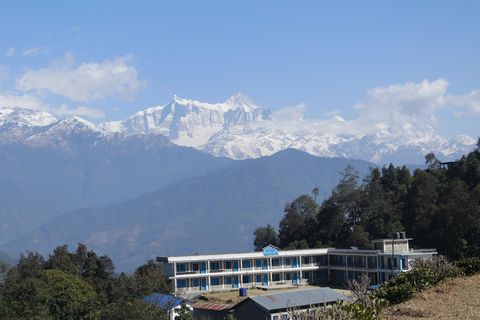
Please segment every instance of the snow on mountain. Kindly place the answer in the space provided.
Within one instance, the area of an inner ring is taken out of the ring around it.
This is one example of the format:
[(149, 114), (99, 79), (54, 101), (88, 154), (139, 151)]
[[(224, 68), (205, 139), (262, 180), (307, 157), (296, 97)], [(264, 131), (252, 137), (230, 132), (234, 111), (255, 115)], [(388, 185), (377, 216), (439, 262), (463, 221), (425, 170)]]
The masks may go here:
[(77, 117), (68, 118), (58, 121), (52, 116), (45, 112), (11, 108), (0, 109), (0, 144), (19, 142), (34, 146), (48, 146), (58, 148), (64, 148), (66, 152), (73, 152), (67, 148), (69, 139), (85, 139), (90, 140), (105, 137), (109, 139), (117, 139), (129, 134), (145, 134), (164, 135), (177, 145), (191, 147), (208, 152), (216, 156), (223, 156), (235, 159), (244, 159), (268, 156), (288, 148), (294, 148), (317, 156), (328, 157), (341, 157), (366, 160), (380, 164), (423, 164), (425, 155), (433, 151), (441, 161), (456, 159), (473, 150), (476, 141), (469, 136), (456, 136), (447, 141), (439, 136), (432, 127), (417, 119), (405, 119), (394, 124), (380, 123), (368, 126), (368, 132), (362, 132), (357, 120), (347, 121), (337, 115), (329, 119), (317, 120), (290, 119), (288, 114), (279, 116), (279, 112), (258, 107), (244, 94), (237, 94), (223, 103), (212, 104), (181, 98), (176, 95), (170, 103), (140, 111), (125, 120), (108, 122), (96, 125)]
[(399, 127), (393, 127), (385, 123), (378, 123), (369, 134), (335, 134), (330, 131), (335, 126), (337, 132), (348, 132), (352, 124), (337, 115), (330, 119), (321, 121), (277, 122), (274, 117), (275, 111), (257, 107), (246, 95), (236, 94), (224, 103), (211, 104), (175, 97), (170, 103), (139, 112), (123, 121), (109, 122), (99, 125), (106, 130), (134, 133), (153, 133), (167, 135), (175, 144), (193, 147), (211, 153), (216, 156), (223, 156), (235, 159), (245, 159), (271, 155), (281, 150), (292, 148), (304, 151), (317, 156), (354, 158), (366, 160), (381, 164), (392, 162), (397, 164), (410, 163), (423, 163), (425, 154), (434, 152), (446, 160), (452, 159), (470, 151), (475, 141), (467, 136), (448, 141), (440, 137), (433, 128), (418, 120), (412, 120)]

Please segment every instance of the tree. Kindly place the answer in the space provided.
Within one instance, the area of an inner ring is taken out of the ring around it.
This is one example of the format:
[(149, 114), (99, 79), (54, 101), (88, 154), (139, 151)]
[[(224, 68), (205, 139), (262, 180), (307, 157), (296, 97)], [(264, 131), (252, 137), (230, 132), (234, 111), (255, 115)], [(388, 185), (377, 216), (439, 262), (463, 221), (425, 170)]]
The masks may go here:
[(186, 304), (185, 300), (183, 300), (180, 305), (181, 307), (179, 311), (178, 310), (178, 314), (175, 318), (175, 320), (191, 320), (195, 319), (188, 313), (190, 313), (190, 309)]
[(316, 199), (319, 193), (319, 188), (317, 187), (315, 187), (312, 192), (314, 195), (314, 199), (316, 203)]
[(429, 165), (427, 166), (431, 169), (438, 169), (440, 165), (441, 162), (437, 159), (434, 153), (428, 153), (425, 157), (425, 163)]
[(278, 245), (277, 234), (274, 228), (269, 224), (265, 227), (259, 227), (255, 229), (254, 234), (255, 238), (254, 239), (254, 245), (255, 251), (262, 251), (263, 248), (269, 245), (277, 246)]
[(287, 204), (284, 210), (285, 214), (279, 224), (278, 243), (281, 248), (285, 248), (291, 243), (295, 241), (300, 241), (304, 239), (308, 242), (309, 238), (313, 233), (315, 225), (315, 218), (319, 211), (319, 207), (311, 196), (303, 194), (292, 202)]

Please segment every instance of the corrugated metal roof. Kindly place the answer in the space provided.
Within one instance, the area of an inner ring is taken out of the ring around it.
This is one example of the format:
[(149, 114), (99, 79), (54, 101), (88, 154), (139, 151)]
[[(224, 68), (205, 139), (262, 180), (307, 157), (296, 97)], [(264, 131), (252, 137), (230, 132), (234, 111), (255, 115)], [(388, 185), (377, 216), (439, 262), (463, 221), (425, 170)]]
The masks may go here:
[(259, 296), (252, 296), (248, 298), (267, 310), (285, 309), (291, 307), (300, 307), (314, 305), (322, 305), (325, 303), (329, 303), (334, 302), (338, 299), (343, 300), (347, 300), (348, 298), (328, 287), (318, 288), (314, 289), (293, 291), (281, 293), (270, 294)]
[(223, 304), (207, 302), (197, 302), (191, 306), (192, 308), (203, 309), (219, 311), (228, 309), (232, 307), (232, 305), (227, 304)]
[(150, 304), (154, 304), (161, 308), (165, 310), (169, 310), (179, 305), (183, 301), (187, 299), (179, 298), (175, 297), (171, 295), (157, 293), (153, 293), (153, 294), (141, 300), (148, 302)]

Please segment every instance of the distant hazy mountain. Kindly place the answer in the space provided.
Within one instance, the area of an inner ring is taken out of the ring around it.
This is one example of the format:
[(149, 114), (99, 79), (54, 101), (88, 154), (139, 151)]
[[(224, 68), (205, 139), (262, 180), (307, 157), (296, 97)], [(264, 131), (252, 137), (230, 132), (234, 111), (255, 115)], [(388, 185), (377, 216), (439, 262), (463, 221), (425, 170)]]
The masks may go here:
[(329, 132), (328, 126), (345, 126), (345, 133), (349, 124), (339, 116), (320, 122), (299, 122), (294, 124), (287, 121), (277, 122), (275, 110), (258, 108), (247, 96), (237, 94), (224, 103), (211, 104), (175, 97), (170, 103), (141, 111), (122, 121), (107, 122), (99, 125), (107, 131), (115, 132), (163, 134), (179, 145), (189, 146), (206, 151), (216, 156), (223, 156), (235, 159), (257, 158), (262, 156), (271, 155), (281, 150), (292, 148), (304, 151), (313, 155), (325, 157), (343, 157), (353, 159), (361, 159), (383, 165), (392, 162), (397, 165), (410, 164), (422, 164), (427, 153), (434, 152), (438, 158), (445, 161), (458, 158), (472, 150), (476, 140), (467, 136), (457, 136), (447, 140), (440, 137), (433, 128), (420, 121), (405, 123), (399, 127), (393, 128), (384, 124), (379, 124), (374, 134), (354, 135), (337, 135)]
[(348, 164), (352, 164), (363, 176), (373, 164), (364, 161), (339, 158), (319, 158), (297, 150), (290, 149), (279, 152), (272, 156), (238, 162), (234, 165), (206, 175), (177, 182), (154, 192), (123, 203), (94, 208), (80, 210), (56, 217), (34, 232), (1, 246), (0, 250), (13, 254), (29, 249), (45, 253), (50, 252), (57, 246), (66, 243), (70, 244), (73, 250), (78, 242), (84, 243), (97, 252), (104, 253), (112, 257), (119, 270), (132, 270), (149, 259), (162, 255), (179, 255), (184, 254), (247, 251), (253, 250), (253, 232), (256, 227), (271, 224), (276, 227), (283, 216), (283, 210), (286, 203), (305, 193), (310, 194), (316, 186), (321, 190), (318, 201), (329, 196), (331, 190), (340, 180), (340, 174)]
[(0, 157), (0, 243), (11, 240), (21, 234), (39, 226), (59, 214), (82, 208), (120, 202), (142, 195), (177, 181), (215, 171), (235, 161), (225, 158), (218, 158), (192, 148), (180, 147), (174, 144), (167, 138), (161, 135), (110, 133), (82, 119), (74, 117), (58, 121), (46, 113), (20, 109), (0, 110)]

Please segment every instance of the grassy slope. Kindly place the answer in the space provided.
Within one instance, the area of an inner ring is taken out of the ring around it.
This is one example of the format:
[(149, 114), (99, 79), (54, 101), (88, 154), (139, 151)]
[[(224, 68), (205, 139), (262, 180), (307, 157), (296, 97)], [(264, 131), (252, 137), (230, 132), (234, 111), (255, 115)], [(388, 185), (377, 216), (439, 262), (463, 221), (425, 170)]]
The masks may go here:
[(435, 288), (431, 288), (421, 293), (417, 294), (410, 300), (405, 302), (385, 309), (382, 314), (382, 319), (387, 320), (400, 319), (404, 320), (413, 319), (480, 319), (480, 274), (469, 277), (448, 279), (445, 284)]

